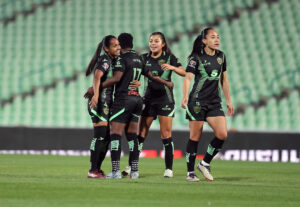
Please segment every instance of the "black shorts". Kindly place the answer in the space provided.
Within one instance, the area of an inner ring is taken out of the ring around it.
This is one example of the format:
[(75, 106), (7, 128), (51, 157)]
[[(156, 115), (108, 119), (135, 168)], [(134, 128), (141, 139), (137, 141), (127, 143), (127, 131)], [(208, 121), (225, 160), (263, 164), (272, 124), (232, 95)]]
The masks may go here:
[(153, 104), (149, 102), (146, 102), (145, 104), (145, 108), (143, 109), (142, 116), (147, 117), (154, 117), (155, 120), (157, 117), (157, 115), (172, 117), (174, 117), (175, 111), (175, 107), (174, 103), (167, 104), (165, 103), (160, 104), (156, 103)]
[(89, 99), (87, 106), (88, 104), (88, 110), (89, 114), (91, 117), (93, 123), (97, 123), (103, 121), (103, 122), (108, 121), (109, 121), (109, 104), (106, 102), (104, 102), (98, 101), (97, 107), (93, 109), (91, 109), (89, 104), (90, 102), (90, 100)]
[(143, 103), (142, 98), (139, 96), (127, 96), (126, 99), (122, 100), (115, 99), (112, 105), (110, 115), (110, 119), (109, 121), (124, 123), (134, 122), (138, 122), (138, 120), (140, 116), (142, 111)]
[(186, 111), (186, 119), (190, 120), (191, 121), (206, 121), (207, 116), (208, 117), (225, 116), (222, 107), (220, 103), (208, 104), (200, 104), (200, 102), (190, 102), (192, 103), (188, 103)]

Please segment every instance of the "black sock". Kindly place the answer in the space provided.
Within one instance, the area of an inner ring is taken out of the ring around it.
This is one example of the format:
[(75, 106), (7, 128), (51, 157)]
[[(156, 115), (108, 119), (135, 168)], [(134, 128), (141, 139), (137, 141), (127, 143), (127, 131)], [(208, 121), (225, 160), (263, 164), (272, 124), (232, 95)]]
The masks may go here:
[(188, 144), (187, 142), (186, 155), (187, 168), (188, 172), (193, 172), (194, 170), (194, 166), (197, 153), (198, 143), (198, 141), (194, 141), (189, 139)]
[(145, 140), (145, 138), (140, 136), (140, 135), (137, 136), (138, 142), (138, 146), (139, 154), (140, 154), (143, 148), (143, 144)]
[(100, 170), (104, 159), (105, 159), (108, 149), (110, 141), (109, 127), (107, 127), (107, 130), (106, 135), (104, 140), (102, 140), (101, 149), (99, 155), (99, 157), (97, 165), (97, 169)]
[(208, 146), (207, 151), (203, 160), (205, 162), (209, 164), (210, 164), (211, 161), (215, 155), (219, 152), (223, 145), (224, 141), (225, 140), (221, 140), (216, 137), (214, 137), (214, 138)]
[(121, 135), (115, 134), (111, 134), (110, 136), (111, 140), (110, 144), (111, 144), (110, 150), (111, 152), (112, 170), (114, 172), (119, 171), (120, 169), (120, 165), (121, 147)]
[(138, 160), (139, 154), (138, 145), (137, 134), (135, 133), (126, 133), (127, 141), (128, 139), (129, 151), (129, 164), (131, 167), (131, 171), (138, 171)]
[(106, 126), (96, 126), (98, 127), (94, 127), (94, 137), (91, 142), (90, 149), (90, 164), (91, 162), (90, 170), (96, 170), (98, 169), (99, 161), (99, 157), (103, 143), (104, 138), (105, 140), (106, 134)]
[(166, 139), (162, 139), (164, 147), (165, 155), (165, 163), (166, 169), (168, 169), (172, 170), (173, 161), (173, 157), (174, 145), (172, 139), (172, 137)]

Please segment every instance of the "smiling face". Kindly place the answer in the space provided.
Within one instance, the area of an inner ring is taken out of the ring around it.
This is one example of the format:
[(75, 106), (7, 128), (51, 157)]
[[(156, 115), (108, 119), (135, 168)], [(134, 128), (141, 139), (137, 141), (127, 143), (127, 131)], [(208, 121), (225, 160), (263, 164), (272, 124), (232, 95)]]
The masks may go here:
[(220, 41), (219, 36), (217, 32), (215, 30), (211, 29), (212, 30), (209, 30), (205, 38), (202, 40), (205, 45), (210, 49), (214, 50), (218, 50), (219, 49)]
[(162, 52), (163, 48), (165, 45), (165, 44), (162, 39), (160, 35), (151, 35), (150, 37), (149, 44), (149, 48), (152, 53), (158, 53)]
[(110, 40), (110, 44), (109, 47), (104, 47), (105, 50), (110, 56), (115, 57), (120, 55), (120, 52), (121, 48), (119, 42), (117, 38), (113, 38)]

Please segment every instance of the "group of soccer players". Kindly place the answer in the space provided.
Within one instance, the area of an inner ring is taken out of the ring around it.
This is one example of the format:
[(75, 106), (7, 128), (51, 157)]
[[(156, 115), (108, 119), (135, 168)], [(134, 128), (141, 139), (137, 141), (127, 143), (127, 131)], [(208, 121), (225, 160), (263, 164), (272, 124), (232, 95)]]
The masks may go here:
[[(88, 173), (88, 178), (122, 178), (122, 174), (136, 180), (139, 176), (138, 163), (140, 153), (152, 122), (158, 117), (160, 125), (161, 137), (165, 152), (165, 166), (164, 177), (170, 178), (174, 176), (172, 171), (174, 146), (172, 138), (172, 120), (174, 116), (175, 104), (173, 90), (174, 85), (171, 81), (172, 73), (185, 77), (183, 85), (183, 98), (181, 104), (187, 113), (186, 117), (189, 121), (190, 137), (187, 145), (186, 156), (188, 173), (186, 180), (194, 182), (199, 180), (194, 171), (195, 162), (198, 144), (202, 133), (203, 124), (206, 120), (214, 131), (215, 135), (208, 147), (204, 159), (196, 166), (207, 180), (213, 180), (210, 170), (210, 163), (213, 158), (220, 150), (227, 136), (226, 120), (221, 105), (221, 100), (219, 92), (219, 83), (221, 84), (227, 104), (227, 115), (231, 115), (235, 112), (230, 99), (228, 80), (226, 74), (226, 61), (224, 53), (218, 49), (220, 43), (219, 36), (213, 28), (205, 28), (195, 40), (186, 71), (172, 53), (166, 41), (164, 34), (157, 32), (151, 34), (149, 40), (149, 52), (140, 56), (133, 49), (133, 36), (127, 33), (122, 33), (117, 38), (111, 35), (105, 36), (100, 43), (86, 71), (87, 76), (94, 72), (93, 86), (85, 93), (85, 98), (89, 98), (88, 108), (94, 127), (94, 136), (91, 142), (90, 169)], [(120, 172), (121, 137), (124, 130), (129, 145), (129, 164), (124, 171)], [(110, 142), (112, 170), (107, 176), (100, 168), (105, 156)], [(139, 93), (140, 79), (142, 75), (146, 77), (144, 85), (145, 92), (143, 99)], [(194, 77), (194, 86), (188, 97), (190, 82)]]

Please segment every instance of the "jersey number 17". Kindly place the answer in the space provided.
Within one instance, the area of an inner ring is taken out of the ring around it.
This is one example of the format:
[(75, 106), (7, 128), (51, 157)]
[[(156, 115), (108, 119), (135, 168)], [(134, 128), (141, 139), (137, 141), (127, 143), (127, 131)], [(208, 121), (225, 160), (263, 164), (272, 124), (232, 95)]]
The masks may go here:
[(134, 72), (133, 70), (133, 77), (132, 82), (134, 80), (138, 80), (139, 82), (141, 75), (141, 73), (142, 69), (140, 68), (133, 68)]

